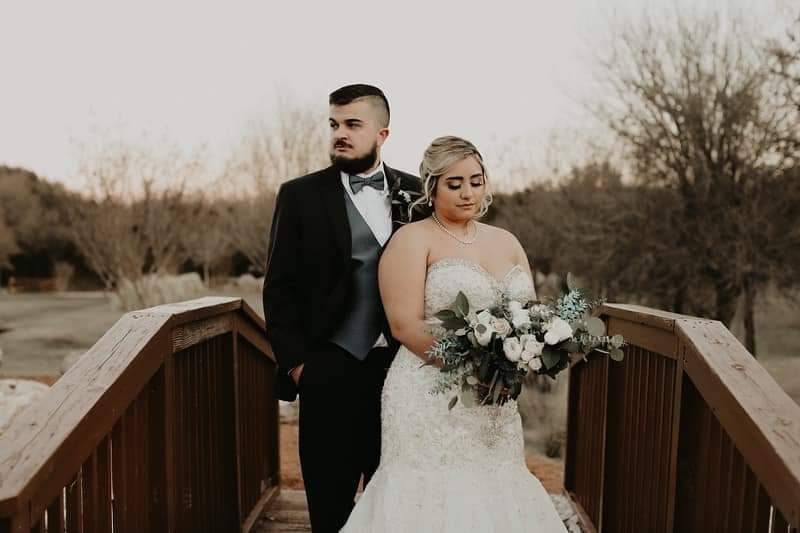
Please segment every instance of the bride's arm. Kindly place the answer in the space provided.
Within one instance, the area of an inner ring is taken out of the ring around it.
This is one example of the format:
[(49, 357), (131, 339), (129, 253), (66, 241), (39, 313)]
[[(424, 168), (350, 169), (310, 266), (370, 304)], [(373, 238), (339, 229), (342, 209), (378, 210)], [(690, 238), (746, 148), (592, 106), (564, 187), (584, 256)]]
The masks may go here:
[(532, 284), (534, 288), (533, 292), (533, 296), (534, 300), (538, 297), (536, 296), (535, 283), (535, 279), (533, 276), (531, 267), (526, 253), (524, 249), (515, 236), (514, 240), (516, 248), (516, 254), (517, 262), (527, 273), (530, 276)]
[(379, 285), (382, 301), (393, 337), (423, 360), (428, 360), (426, 353), (435, 340), (426, 330), (424, 319), (424, 296), (427, 265), (428, 248), (425, 244), (425, 231), (417, 223), (401, 228), (392, 238), (382, 256), (379, 266)]

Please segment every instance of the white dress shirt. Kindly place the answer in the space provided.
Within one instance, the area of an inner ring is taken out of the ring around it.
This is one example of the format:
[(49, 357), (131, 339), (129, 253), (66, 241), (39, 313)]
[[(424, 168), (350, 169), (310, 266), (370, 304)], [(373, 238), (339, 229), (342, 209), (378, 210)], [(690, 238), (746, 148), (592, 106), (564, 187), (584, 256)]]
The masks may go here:
[[(345, 172), (339, 172), (345, 190), (380, 245), (384, 246), (391, 235), (392, 230), (391, 209), (391, 200), (384, 166), (382, 162), (371, 172), (357, 175), (367, 178), (382, 170), (384, 177), (384, 191), (379, 191), (370, 186), (364, 186), (354, 195), (350, 186), (349, 177)], [(373, 346), (378, 347), (389, 346), (382, 332)]]

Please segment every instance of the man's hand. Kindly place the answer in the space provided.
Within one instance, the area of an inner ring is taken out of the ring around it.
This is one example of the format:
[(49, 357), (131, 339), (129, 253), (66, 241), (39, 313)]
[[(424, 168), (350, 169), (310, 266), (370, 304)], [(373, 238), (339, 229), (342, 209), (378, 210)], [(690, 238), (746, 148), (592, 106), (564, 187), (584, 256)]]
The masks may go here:
[(299, 385), (299, 381), (304, 367), (304, 363), (296, 367), (290, 372), (290, 375), (294, 382), (296, 386)]

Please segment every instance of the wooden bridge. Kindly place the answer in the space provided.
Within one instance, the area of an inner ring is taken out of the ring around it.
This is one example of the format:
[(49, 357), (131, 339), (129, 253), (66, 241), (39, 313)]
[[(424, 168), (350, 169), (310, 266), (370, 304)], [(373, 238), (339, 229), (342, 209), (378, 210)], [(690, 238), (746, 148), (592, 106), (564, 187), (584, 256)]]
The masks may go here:
[[(264, 334), (264, 321), (238, 298), (206, 298), (127, 313), (40, 400), (20, 414), (0, 438), (0, 532), (188, 532), (279, 531), (308, 531), (302, 493), (280, 491), (278, 402), (273, 398), (275, 363)], [(565, 468), (566, 493), (588, 532), (791, 532), (800, 527), (800, 409), (721, 323), (632, 306), (606, 305), (603, 311), (611, 334), (621, 333), (630, 341), (624, 363), (615, 364), (602, 357), (579, 363), (570, 370), (567, 453)]]

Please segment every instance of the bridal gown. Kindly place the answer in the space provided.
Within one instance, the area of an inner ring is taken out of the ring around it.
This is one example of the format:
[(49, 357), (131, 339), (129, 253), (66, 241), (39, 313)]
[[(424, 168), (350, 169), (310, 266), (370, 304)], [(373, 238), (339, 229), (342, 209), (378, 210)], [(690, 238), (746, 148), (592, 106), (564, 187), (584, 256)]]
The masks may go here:
[[(451, 411), (447, 408), (452, 394), (430, 394), (439, 370), (430, 366), (421, 367), (422, 361), (405, 347), (401, 346), (387, 375), (382, 394), (382, 437), (380, 465), (352, 512), (342, 532), (351, 533), (463, 533), (566, 532), (565, 528), (549, 496), (538, 479), (529, 472), (525, 462), (522, 427), (516, 401), (511, 401), (501, 406), (476, 406), (467, 408), (459, 402)], [(534, 286), (527, 272), (516, 265), (501, 279), (497, 279), (477, 263), (462, 258), (446, 258), (429, 265), (425, 290), (425, 316), (430, 319), (438, 310), (451, 306), (459, 290), (466, 294), (473, 309), (488, 308), (499, 302), (502, 294), (524, 301), (535, 297)]]

